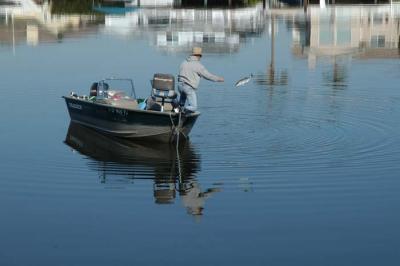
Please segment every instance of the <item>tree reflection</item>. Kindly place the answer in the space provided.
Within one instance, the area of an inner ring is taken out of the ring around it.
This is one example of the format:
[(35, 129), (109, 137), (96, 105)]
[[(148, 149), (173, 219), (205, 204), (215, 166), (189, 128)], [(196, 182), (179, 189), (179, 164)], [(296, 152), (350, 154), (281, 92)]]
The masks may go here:
[(95, 0), (51, 0), (49, 1), (51, 8), (51, 13), (54, 14), (89, 14), (94, 13), (93, 10), (93, 4), (96, 4), (101, 1)]

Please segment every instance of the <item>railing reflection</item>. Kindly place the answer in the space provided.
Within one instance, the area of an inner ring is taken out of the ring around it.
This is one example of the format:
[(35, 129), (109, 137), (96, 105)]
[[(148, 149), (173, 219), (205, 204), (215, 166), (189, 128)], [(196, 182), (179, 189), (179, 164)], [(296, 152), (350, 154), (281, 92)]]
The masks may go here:
[(189, 142), (179, 143), (178, 147), (173, 144), (150, 143), (142, 142), (135, 142), (106, 135), (81, 125), (72, 122), (69, 127), (65, 142), (69, 146), (81, 154), (90, 157), (88, 164), (89, 168), (99, 173), (100, 182), (106, 184), (123, 186), (127, 186), (138, 180), (151, 180), (153, 184), (153, 195), (156, 204), (168, 204), (175, 203), (178, 194), (182, 202), (188, 213), (197, 217), (203, 215), (205, 200), (212, 194), (220, 190), (217, 188), (211, 188), (202, 190), (196, 176), (197, 173), (200, 169), (200, 157), (195, 151), (194, 147)]

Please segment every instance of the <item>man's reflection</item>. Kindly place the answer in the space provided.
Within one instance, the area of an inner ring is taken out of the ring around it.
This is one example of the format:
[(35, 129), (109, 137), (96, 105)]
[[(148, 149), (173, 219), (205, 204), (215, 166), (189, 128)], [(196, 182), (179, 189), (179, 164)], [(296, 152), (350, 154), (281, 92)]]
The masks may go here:
[(181, 196), (182, 202), (188, 213), (194, 216), (202, 216), (203, 212), (205, 201), (208, 198), (214, 193), (220, 190), (216, 188), (210, 188), (205, 191), (201, 191), (199, 184), (194, 180), (192, 180), (183, 184), (185, 185), (179, 191)]
[(202, 191), (196, 177), (199, 170), (200, 158), (196, 153), (190, 142), (175, 144), (135, 142), (106, 135), (81, 125), (72, 122), (69, 127), (65, 142), (69, 146), (83, 155), (87, 156), (92, 159), (88, 164), (90, 169), (94, 170), (100, 174), (101, 182), (113, 184), (118, 181), (118, 185), (132, 183), (133, 180), (140, 180), (153, 179), (153, 194), (156, 204), (170, 204), (175, 203), (175, 198), (179, 195), (188, 213), (196, 217), (203, 214), (205, 200), (212, 194), (219, 190), (212, 188)]

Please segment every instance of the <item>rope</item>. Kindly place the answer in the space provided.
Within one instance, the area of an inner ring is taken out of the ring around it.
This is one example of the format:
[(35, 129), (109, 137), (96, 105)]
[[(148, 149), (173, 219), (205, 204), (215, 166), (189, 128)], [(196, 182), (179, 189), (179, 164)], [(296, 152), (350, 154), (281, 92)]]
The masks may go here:
[(172, 127), (172, 132), (170, 141), (172, 142), (173, 139), (176, 135), (177, 142), (179, 142), (179, 135), (182, 134), (187, 140), (187, 137), (182, 130), (182, 113), (180, 110), (179, 113), (178, 125), (175, 125), (175, 124), (172, 118), (172, 112), (169, 113), (169, 115)]
[(180, 184), (184, 183), (183, 182), (181, 168), (180, 154), (179, 149), (179, 136), (180, 134), (178, 133), (176, 145), (176, 152), (178, 168), (178, 175)]
[[(172, 132), (170, 142), (172, 142), (172, 140), (176, 135), (176, 146), (175, 144), (176, 152), (176, 164), (178, 168), (178, 183), (180, 184), (184, 183), (183, 182), (182, 174), (180, 157), (179, 146), (179, 142), (180, 134), (184, 135), (186, 137), (184, 133), (181, 130), (182, 125), (181, 122), (182, 114), (183, 113), (179, 112), (178, 126), (177, 124), (176, 126), (172, 118), (172, 113), (171, 111), (169, 115), (172, 127)], [(180, 189), (174, 188), (178, 191), (180, 191)]]
[(171, 111), (169, 115), (172, 127), (172, 131), (171, 138), (174, 138), (176, 135), (176, 146), (175, 144), (176, 151), (176, 155), (178, 170), (178, 178), (179, 184), (183, 184), (182, 172), (181, 165), (180, 155), (179, 148), (179, 142), (180, 134), (182, 134), (186, 139), (187, 137), (182, 131), (182, 113), (180, 110), (179, 113), (178, 125), (175, 125), (175, 124), (172, 118), (172, 113)]

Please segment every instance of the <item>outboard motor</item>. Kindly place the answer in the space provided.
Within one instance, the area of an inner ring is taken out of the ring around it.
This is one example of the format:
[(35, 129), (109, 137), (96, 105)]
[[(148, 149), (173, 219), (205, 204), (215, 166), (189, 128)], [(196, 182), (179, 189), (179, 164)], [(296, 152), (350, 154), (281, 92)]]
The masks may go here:
[(156, 73), (153, 77), (152, 84), (154, 89), (162, 90), (166, 90), (166, 91), (170, 90), (174, 90), (175, 86), (175, 81), (174, 76), (170, 74), (166, 74)]
[(95, 96), (95, 97), (104, 98), (102, 97), (107, 98), (108, 96), (107, 92), (108, 94), (109, 85), (103, 81), (99, 81), (101, 82), (97, 82), (93, 83), (90, 89), (90, 97)]
[(94, 82), (96, 83), (93, 83), (90, 89), (90, 97), (95, 96), (97, 96), (98, 88), (98, 82)]
[[(175, 80), (174, 76), (170, 74), (166, 74), (156, 73), (156, 75), (155, 73), (151, 82), (152, 84), (152, 88), (151, 97), (154, 101), (155, 102), (161, 104), (161, 108), (160, 112), (164, 110), (164, 105), (165, 103), (169, 103), (173, 104), (175, 99), (176, 99), (177, 95), (175, 91)], [(155, 107), (149, 105), (150, 109), (154, 108)]]

